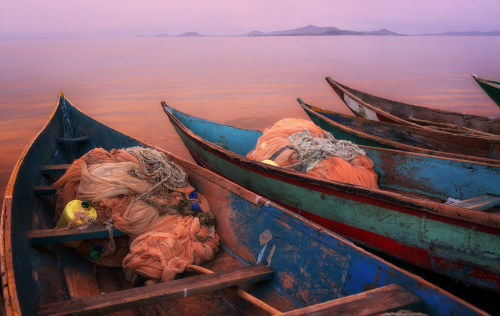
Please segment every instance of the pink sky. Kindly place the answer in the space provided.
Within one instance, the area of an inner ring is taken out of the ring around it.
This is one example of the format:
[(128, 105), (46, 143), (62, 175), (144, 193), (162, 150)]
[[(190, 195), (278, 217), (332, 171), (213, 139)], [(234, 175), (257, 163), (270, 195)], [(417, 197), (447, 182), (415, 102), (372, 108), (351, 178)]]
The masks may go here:
[(249, 1), (227, 0), (175, 0), (171, 1), (163, 0), (132, 1), (108, 0), (103, 1), (89, 0), (46, 0), (42, 1), (30, 0), (0, 0), (0, 38), (30, 38), (100, 36), (134, 36), (140, 34), (147, 36), (153, 36), (163, 32), (174, 36), (189, 31), (194, 31), (208, 35), (225, 35), (244, 34), (254, 30), (259, 30), (265, 32), (295, 28), (311, 24), (319, 26), (330, 26), (358, 31), (369, 31), (385, 28), (395, 32), (407, 34), (436, 33), (446, 31), (487, 31), (500, 30), (500, 0), (309, 0), (305, 1), (285, 0), (255, 0)]

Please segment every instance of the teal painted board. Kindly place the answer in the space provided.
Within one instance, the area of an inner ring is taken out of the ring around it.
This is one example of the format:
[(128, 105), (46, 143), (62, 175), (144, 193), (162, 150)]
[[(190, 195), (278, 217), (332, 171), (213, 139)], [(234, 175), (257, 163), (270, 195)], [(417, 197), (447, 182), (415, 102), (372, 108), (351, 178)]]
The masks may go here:
[[(187, 162), (153, 146), (184, 169), (196, 191), (204, 195), (217, 221), (217, 230), (221, 243), (219, 253), (213, 262), (206, 263), (215, 273), (238, 267), (264, 263), (274, 270), (271, 281), (253, 284), (252, 295), (273, 307), (284, 312), (372, 290), (396, 285), (400, 293), (418, 297), (419, 303), (402, 304), (401, 308), (434, 315), (482, 315), (484, 312), (416, 276), (393, 265), (356, 246), (343, 238), (300, 216), (205, 169)], [(111, 297), (115, 294), (131, 293), (121, 270), (93, 264), (72, 249), (53, 243), (72, 239), (102, 237), (105, 231), (98, 227), (82, 232), (65, 231), (61, 234), (53, 230), (55, 196), (35, 196), (32, 187), (39, 185), (50, 186), (54, 175), (46, 177), (42, 171), (49, 165), (67, 165), (81, 154), (99, 146), (108, 150), (132, 146), (151, 146), (111, 129), (87, 116), (62, 97), (45, 127), (26, 148), (13, 171), (2, 206), (1, 261), (4, 306), (9, 314), (34, 315), (52, 305), (83, 301), (88, 308), (85, 312), (98, 314), (104, 311), (101, 307), (92, 305), (93, 295)], [(150, 296), (146, 306), (139, 305), (129, 312), (151, 314), (159, 311), (180, 314), (186, 307), (216, 314), (264, 313), (237, 300), (227, 305), (218, 292), (200, 297), (182, 298), (175, 303), (161, 302)], [(77, 139), (82, 135), (89, 136), (84, 142), (79, 141), (70, 146), (57, 142), (57, 137)], [(385, 305), (374, 302), (368, 305), (374, 313), (389, 311)], [(112, 312), (127, 309), (121, 302), (111, 300)], [(137, 297), (127, 296), (127, 305), (137, 301)], [(138, 288), (143, 292), (148, 291), (148, 284)], [(190, 277), (184, 273), (179, 277)], [(63, 122), (69, 122), (65, 129)]]
[[(198, 163), (257, 193), (289, 207), (300, 214), (365, 246), (411, 263), (474, 285), (499, 291), (500, 277), (500, 217), (498, 213), (473, 211), (444, 204), (448, 197), (458, 196), (463, 199), (499, 191), (500, 175), (498, 167), (466, 161), (441, 158), (425, 155), (371, 147), (363, 147), (374, 161), (379, 178), (379, 190), (332, 181), (317, 179), (301, 173), (253, 161), (233, 152), (227, 147), (223, 148), (204, 139), (204, 129), (195, 134), (190, 129), (199, 120), (207, 124), (205, 120), (190, 117), (189, 121), (184, 121), (179, 112), (163, 103), (164, 109), (185, 145)], [(247, 131), (230, 128), (228, 138), (237, 138)], [(258, 138), (254, 135), (254, 145)]]

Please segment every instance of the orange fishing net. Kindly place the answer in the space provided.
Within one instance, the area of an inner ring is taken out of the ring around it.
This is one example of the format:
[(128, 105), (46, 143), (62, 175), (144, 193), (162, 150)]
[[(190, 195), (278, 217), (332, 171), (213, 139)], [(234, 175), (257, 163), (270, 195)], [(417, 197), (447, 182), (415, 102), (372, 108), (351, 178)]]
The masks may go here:
[[(151, 149), (133, 148), (107, 151), (101, 148), (95, 149), (78, 159), (54, 185), (58, 190), (58, 198), (56, 210), (56, 220), (60, 217), (62, 210), (67, 203), (75, 199), (89, 201), (96, 210), (98, 215), (96, 222), (101, 223), (112, 221), (115, 227), (128, 235), (131, 241), (128, 252), (118, 247), (124, 245), (123, 241), (116, 242), (118, 249), (106, 249), (101, 252), (101, 257), (93, 261), (107, 265), (112, 265), (120, 261), (129, 280), (134, 281), (139, 274), (147, 278), (164, 281), (173, 279), (176, 274), (182, 272), (187, 264), (197, 264), (213, 259), (218, 248), (219, 238), (215, 231), (215, 218), (210, 212), (206, 199), (187, 183), (187, 177), (180, 167), (170, 162), (160, 153), (154, 151), (157, 162), (162, 162), (159, 166), (153, 166), (138, 154), (146, 152), (152, 154)], [(95, 245), (100, 244), (100, 249), (105, 248), (102, 241), (85, 241), (78, 249), (80, 253), (87, 254), (91, 243)], [(162, 181), (157, 177), (160, 173)]]
[(374, 188), (378, 188), (377, 181), (377, 175), (373, 170), (373, 161), (358, 147), (350, 142), (334, 139), (333, 136), (310, 121), (299, 119), (287, 118), (277, 122), (270, 128), (265, 129), (258, 141), (254, 150), (247, 154), (247, 158), (259, 161), (270, 160), (282, 167), (295, 169), (316, 177)]

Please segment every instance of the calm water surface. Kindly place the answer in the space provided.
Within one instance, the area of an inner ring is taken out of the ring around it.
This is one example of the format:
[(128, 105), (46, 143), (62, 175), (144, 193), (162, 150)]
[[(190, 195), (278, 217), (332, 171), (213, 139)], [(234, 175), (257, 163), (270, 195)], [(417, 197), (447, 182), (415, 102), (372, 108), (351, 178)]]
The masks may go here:
[(185, 158), (190, 158), (160, 107), (161, 100), (185, 112), (220, 122), (246, 128), (262, 129), (285, 117), (308, 118), (295, 100), (300, 96), (305, 102), (348, 114), (348, 110), (325, 82), (324, 77), (329, 76), (360, 89), (382, 96), (407, 102), (457, 111), (493, 116), (500, 116), (500, 111), (470, 77), (470, 72), (491, 78), (500, 79), (500, 37), (371, 37), (339, 36), (335, 37), (213, 37), (191, 38), (137, 38), (108, 40), (0, 41), (0, 192), (4, 191), (11, 170), (23, 148), (44, 123), (58, 101), (58, 92), (62, 91), (70, 101), (101, 122), (137, 138), (159, 146)]
[(484, 93), (470, 77), (471, 72), (495, 80), (500, 80), (500, 37), (378, 37), (334, 36), (328, 37), (213, 37), (191, 38), (139, 38), (104, 40), (0, 41), (0, 192), (2, 197), (12, 168), (26, 144), (43, 126), (58, 101), (58, 94), (61, 90), (71, 102), (96, 119), (120, 131), (168, 150), (175, 154), (192, 161), (159, 105), (162, 100), (182, 111), (215, 121), (245, 128), (262, 129), (285, 117), (308, 118), (295, 100), (300, 96), (305, 102), (347, 114), (351, 114), (324, 80), (327, 75), (354, 87), (386, 98), (443, 109), (489, 116), (500, 116), (500, 110)]

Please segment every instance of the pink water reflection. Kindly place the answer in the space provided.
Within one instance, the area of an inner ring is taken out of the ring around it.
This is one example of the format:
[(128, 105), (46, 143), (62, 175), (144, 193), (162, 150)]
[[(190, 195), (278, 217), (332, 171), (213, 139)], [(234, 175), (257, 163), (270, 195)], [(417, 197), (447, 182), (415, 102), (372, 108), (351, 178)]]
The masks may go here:
[(94, 118), (120, 131), (168, 150), (187, 159), (191, 159), (160, 107), (160, 101), (165, 101), (170, 105), (190, 114), (240, 127), (262, 130), (283, 117), (308, 118), (295, 101), (298, 96), (308, 103), (343, 113), (350, 114), (325, 81), (324, 76), (330, 76), (355, 88), (388, 98), (410, 103), (489, 116), (498, 116), (500, 111), (470, 77), (469, 73), (477, 73), (490, 78), (500, 78), (500, 67), (496, 52), (500, 51), (500, 38), (378, 37), (290, 37), (268, 38), (225, 37), (213, 38), (136, 38), (116, 40), (56, 41), (13, 41), (0, 43), (0, 193), (4, 190), (11, 170), (24, 147), (46, 122), (58, 99), (58, 92), (63, 91), (69, 100)]

